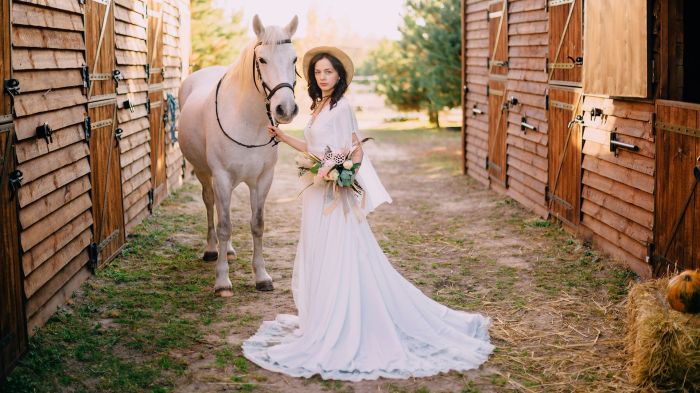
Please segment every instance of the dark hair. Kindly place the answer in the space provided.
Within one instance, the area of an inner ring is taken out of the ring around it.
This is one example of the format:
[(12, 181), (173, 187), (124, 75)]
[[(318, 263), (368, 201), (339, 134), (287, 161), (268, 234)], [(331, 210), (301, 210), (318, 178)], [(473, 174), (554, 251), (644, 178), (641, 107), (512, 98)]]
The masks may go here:
[(339, 75), (339, 79), (335, 86), (330, 99), (330, 109), (334, 108), (339, 100), (342, 98), (348, 87), (348, 85), (346, 81), (347, 73), (342, 63), (333, 55), (326, 53), (317, 53), (311, 60), (307, 71), (308, 79), (308, 93), (312, 101), (311, 110), (315, 109), (317, 104), (322, 100), (322, 91), (317, 82), (315, 76), (315, 64), (322, 59), (328, 59), (333, 67)]

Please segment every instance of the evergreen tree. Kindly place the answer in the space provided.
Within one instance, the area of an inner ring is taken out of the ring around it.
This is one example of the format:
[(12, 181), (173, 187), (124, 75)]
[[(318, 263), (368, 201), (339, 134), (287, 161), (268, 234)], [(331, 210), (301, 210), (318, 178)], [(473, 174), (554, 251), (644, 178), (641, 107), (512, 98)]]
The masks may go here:
[(447, 108), (454, 108), (461, 103), (461, 65), (460, 4), (458, 0), (407, 0), (403, 24), (400, 28), (401, 39), (392, 45), (386, 43), (371, 53), (368, 68), (375, 71), (378, 77), (377, 92), (386, 95), (388, 101), (400, 109), (426, 109), (432, 123), (439, 127), (438, 111)]
[(236, 58), (245, 42), (245, 28), (241, 25), (242, 11), (238, 11), (227, 17), (223, 9), (215, 7), (210, 0), (191, 0), (191, 27), (192, 49), (190, 64), (193, 72), (205, 67), (213, 65), (227, 65), (232, 63)]

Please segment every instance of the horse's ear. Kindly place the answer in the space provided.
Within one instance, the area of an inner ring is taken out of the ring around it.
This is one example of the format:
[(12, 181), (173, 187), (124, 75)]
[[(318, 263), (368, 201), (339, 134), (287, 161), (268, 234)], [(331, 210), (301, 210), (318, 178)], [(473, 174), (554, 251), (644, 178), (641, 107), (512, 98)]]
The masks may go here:
[(263, 35), (265, 31), (265, 28), (260, 19), (258, 15), (256, 14), (253, 19), (253, 29), (257, 37), (260, 39)]
[(285, 32), (287, 32), (290, 38), (293, 36), (297, 29), (298, 25), (298, 17), (299, 16), (295, 15), (290, 22), (284, 29)]

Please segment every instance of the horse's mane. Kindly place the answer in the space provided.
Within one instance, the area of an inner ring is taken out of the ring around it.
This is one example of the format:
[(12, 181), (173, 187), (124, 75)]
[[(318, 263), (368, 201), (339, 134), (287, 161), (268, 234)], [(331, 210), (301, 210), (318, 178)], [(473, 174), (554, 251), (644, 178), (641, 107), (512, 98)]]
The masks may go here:
[[(238, 81), (253, 81), (253, 57), (254, 49), (258, 42), (262, 41), (263, 44), (273, 44), (279, 41), (289, 39), (291, 38), (287, 32), (282, 28), (278, 26), (267, 26), (263, 35), (259, 41), (258, 36), (249, 42), (239, 56), (237, 60), (231, 67), (231, 77)], [(273, 50), (275, 50), (277, 46), (273, 46)]]

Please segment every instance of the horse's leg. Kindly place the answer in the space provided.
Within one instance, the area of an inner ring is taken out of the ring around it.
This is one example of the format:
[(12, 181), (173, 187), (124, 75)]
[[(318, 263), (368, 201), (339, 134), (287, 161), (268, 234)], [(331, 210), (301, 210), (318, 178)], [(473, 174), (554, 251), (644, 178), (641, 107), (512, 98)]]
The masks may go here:
[(252, 213), (250, 222), (254, 248), (253, 253), (253, 266), (256, 284), (256, 289), (262, 291), (273, 291), (273, 286), (272, 279), (265, 269), (265, 262), (263, 258), (263, 247), (262, 238), (264, 230), (264, 221), (263, 214), (265, 203), (272, 181), (274, 171), (270, 170), (263, 173), (254, 186), (249, 185), (251, 206)]
[(222, 297), (233, 297), (232, 286), (229, 276), (229, 269), (227, 257), (227, 252), (231, 239), (231, 231), (230, 210), (231, 196), (233, 185), (228, 173), (223, 172), (214, 174), (214, 188), (217, 218), (218, 257), (216, 267), (216, 271), (215, 292)]
[(214, 209), (215, 199), (211, 175), (200, 171), (195, 171), (196, 176), (202, 185), (202, 197), (206, 207), (207, 217), (207, 243), (203, 257), (203, 260), (209, 262), (217, 260), (218, 256), (216, 230), (214, 224)]

